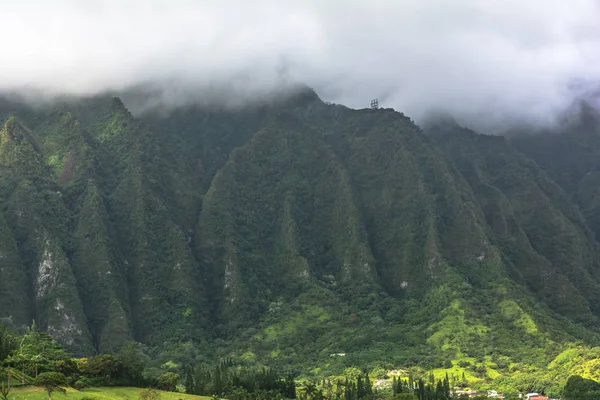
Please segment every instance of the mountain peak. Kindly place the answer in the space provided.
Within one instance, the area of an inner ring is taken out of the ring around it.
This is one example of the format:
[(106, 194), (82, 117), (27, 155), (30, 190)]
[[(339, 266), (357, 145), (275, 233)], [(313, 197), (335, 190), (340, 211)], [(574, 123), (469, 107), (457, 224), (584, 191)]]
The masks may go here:
[(0, 132), (1, 132), (2, 141), (13, 140), (19, 142), (24, 140), (28, 140), (36, 147), (33, 139), (26, 128), (24, 126), (18, 119), (15, 113), (11, 113), (8, 118), (5, 122)]
[(111, 110), (114, 112), (124, 113), (130, 116), (131, 116), (131, 113), (123, 102), (120, 97), (113, 97), (111, 100)]
[(286, 103), (298, 105), (305, 105), (309, 103), (316, 102), (322, 102), (316, 91), (307, 85), (299, 85), (284, 94)]
[(579, 117), (579, 122), (583, 128), (592, 129), (600, 127), (600, 111), (596, 108), (588, 101), (585, 100), (580, 102)]
[(594, 131), (599, 129), (600, 125), (600, 111), (598, 101), (598, 95), (595, 97), (589, 96), (580, 98), (573, 102), (573, 104), (562, 113), (559, 126), (561, 130), (567, 129), (568, 130), (574, 129), (577, 131)]
[(460, 129), (462, 128), (452, 115), (446, 112), (442, 111), (431, 111), (423, 118), (423, 122), (419, 125), (426, 131), (431, 132), (436, 132), (441, 130), (439, 128), (444, 127), (443, 131), (446, 132), (451, 128), (456, 129)]
[(13, 129), (18, 123), (20, 126), (20, 123), (19, 123), (15, 112), (11, 112), (8, 116), (4, 124), (4, 126), (8, 129)]

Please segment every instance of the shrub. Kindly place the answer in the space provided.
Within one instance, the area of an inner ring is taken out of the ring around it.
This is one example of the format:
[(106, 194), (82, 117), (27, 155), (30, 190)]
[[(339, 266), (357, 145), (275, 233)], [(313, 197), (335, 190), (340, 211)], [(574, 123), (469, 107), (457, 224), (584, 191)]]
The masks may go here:
[(180, 375), (172, 372), (167, 372), (160, 375), (157, 381), (157, 386), (161, 389), (167, 391), (175, 391), (177, 385), (180, 381)]
[(73, 384), (74, 389), (81, 390), (89, 386), (82, 380), (80, 379)]
[(156, 390), (151, 388), (147, 388), (142, 390), (139, 396), (139, 400), (159, 400), (160, 398), (160, 393)]
[(387, 371), (384, 369), (380, 367), (374, 369), (370, 372), (370, 376), (374, 378), (381, 379), (386, 379), (387, 377)]
[(61, 373), (57, 372), (46, 372), (37, 376), (34, 382), (34, 385), (44, 387), (48, 394), (49, 400), (52, 400), (52, 393), (57, 391), (63, 393), (67, 393), (63, 386), (67, 386), (67, 381), (65, 375)]

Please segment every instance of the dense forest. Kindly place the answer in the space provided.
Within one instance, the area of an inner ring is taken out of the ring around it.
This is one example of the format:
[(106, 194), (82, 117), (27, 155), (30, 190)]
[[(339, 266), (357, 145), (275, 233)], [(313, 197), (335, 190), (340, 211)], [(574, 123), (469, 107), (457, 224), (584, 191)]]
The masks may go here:
[[(72, 357), (116, 357), (137, 348), (149, 380), (168, 372), (203, 382), (214, 378), (219, 360), (227, 359), (255, 374), (272, 367), (282, 378), (330, 379), (358, 367), (375, 380), (398, 368), (410, 369), (417, 376), (435, 376), (431, 392), (445, 376), (485, 389), (559, 393), (571, 375), (600, 380), (600, 290), (599, 199), (596, 182), (600, 174), (600, 119), (596, 110), (582, 103), (574, 117), (550, 133), (534, 130), (496, 137), (475, 133), (446, 118), (419, 127), (408, 116), (390, 109), (352, 109), (324, 102), (308, 87), (241, 108), (187, 106), (175, 109), (131, 112), (125, 104), (138, 104), (148, 93), (130, 92), (32, 105), (10, 96), (0, 99), (0, 318), (10, 330), (27, 337), (32, 321)], [(98, 378), (80, 370), (82, 377)]]
[[(46, 388), (50, 399), (53, 391), (62, 391), (69, 386), (81, 391), (93, 386), (130, 386), (147, 387), (149, 391), (158, 389), (166, 391), (177, 391), (193, 394), (225, 398), (232, 400), (277, 400), (288, 399), (311, 400), (371, 400), (378, 399), (415, 400), (488, 399), (487, 392), (480, 392), (474, 397), (456, 390), (468, 386), (464, 374), (461, 378), (447, 375), (437, 380), (433, 374), (416, 377), (408, 370), (398, 377), (394, 375), (385, 382), (389, 385), (379, 385), (383, 380), (372, 381), (367, 371), (349, 367), (342, 375), (315, 380), (304, 380), (297, 382), (291, 374), (284, 376), (271, 369), (251, 369), (238, 365), (230, 358), (211, 365), (207, 363), (187, 366), (180, 370), (183, 374), (171, 371), (165, 371), (157, 374), (148, 370), (148, 360), (143, 351), (136, 343), (130, 342), (117, 354), (104, 354), (81, 358), (72, 358), (49, 334), (39, 331), (35, 323), (21, 336), (0, 325), (0, 398), (7, 400), (12, 398), (11, 390), (16, 386), (36, 385)], [(596, 400), (600, 394), (600, 383), (574, 375), (569, 378), (563, 389), (553, 392), (551, 388), (549, 394), (568, 400)], [(515, 400), (520, 398), (515, 390), (503, 395), (506, 400)]]

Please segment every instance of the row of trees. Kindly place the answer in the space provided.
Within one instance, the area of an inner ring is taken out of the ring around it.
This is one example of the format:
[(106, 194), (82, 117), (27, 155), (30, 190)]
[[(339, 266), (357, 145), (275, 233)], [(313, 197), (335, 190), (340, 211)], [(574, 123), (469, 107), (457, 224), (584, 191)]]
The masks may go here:
[(450, 400), (451, 396), (450, 384), (450, 380), (447, 374), (444, 379), (437, 380), (431, 375), (428, 382), (427, 382), (421, 378), (415, 381), (411, 375), (405, 380), (393, 378), (392, 386), (392, 390), (395, 397), (401, 394), (409, 394), (414, 396), (419, 400)]
[(369, 376), (366, 373), (353, 378), (338, 379), (334, 381), (327, 379), (323, 380), (320, 384), (309, 383), (305, 383), (299, 396), (301, 400), (369, 400), (375, 397)]
[(296, 388), (294, 378), (290, 375), (283, 377), (271, 369), (254, 370), (242, 368), (236, 368), (232, 360), (226, 360), (211, 368), (189, 367), (186, 374), (186, 392), (201, 395), (214, 395), (231, 398), (275, 398), (279, 397), (291, 399), (296, 399)]
[[(369, 376), (366, 372), (361, 375), (351, 378), (346, 377), (341, 379), (339, 378), (335, 380), (326, 379), (321, 382), (316, 383), (306, 383), (301, 390), (298, 397), (302, 400), (371, 400), (375, 398), (390, 397), (388, 393), (378, 393), (374, 390)], [(394, 377), (392, 381), (392, 397), (396, 400), (450, 400), (451, 396), (450, 381), (447, 375), (444, 379), (436, 380), (431, 377), (428, 383), (422, 379), (414, 380), (411, 375), (406, 379), (398, 379)]]

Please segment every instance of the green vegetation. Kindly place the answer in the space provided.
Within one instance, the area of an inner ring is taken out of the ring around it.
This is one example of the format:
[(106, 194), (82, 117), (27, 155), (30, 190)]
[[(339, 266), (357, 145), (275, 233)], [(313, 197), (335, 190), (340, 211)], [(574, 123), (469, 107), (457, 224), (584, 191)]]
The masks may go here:
[(3, 383), (2, 381), (2, 383), (0, 387), (0, 399), (3, 400), (12, 400), (13, 397), (11, 392), (11, 388)]
[(582, 378), (581, 376), (575, 375), (569, 378), (564, 388), (563, 397), (566, 400), (597, 400), (600, 396), (600, 383), (592, 380)]
[(292, 399), (296, 399), (296, 384), (291, 374), (284, 378), (280, 377), (275, 371), (266, 369), (255, 371), (242, 368), (234, 368), (234, 364), (230, 361), (226, 361), (219, 364), (212, 369), (208, 369), (198, 366), (195, 371), (191, 367), (187, 372), (188, 376), (186, 380), (186, 392), (204, 395), (218, 395), (229, 398), (245, 398), (257, 396)]
[(140, 392), (139, 399), (142, 400), (159, 400), (160, 398), (160, 394), (157, 390), (150, 388), (146, 388), (148, 389), (144, 389)]
[[(600, 380), (598, 361), (600, 341), (600, 257), (597, 186), (600, 126), (594, 119), (537, 142), (531, 137), (502, 138), (479, 135), (446, 120), (423, 131), (406, 116), (392, 110), (354, 110), (322, 102), (312, 90), (302, 89), (290, 96), (238, 110), (191, 107), (134, 117), (120, 99), (101, 96), (35, 108), (5, 99), (0, 103), (0, 317), (14, 334), (0, 327), (1, 378), (25, 385), (47, 371), (64, 373), (70, 386), (85, 389), (97, 385), (150, 385), (171, 390), (185, 385), (200, 394), (214, 395), (215, 364), (231, 358), (237, 378), (271, 368), (278, 376), (311, 381), (343, 376), (348, 369), (361, 368), (383, 380), (387, 371), (403, 368), (435, 388), (447, 373), (451, 383), (504, 391), (539, 391), (558, 396), (571, 374)], [(248, 386), (248, 396), (263, 396)]]
[(66, 390), (64, 388), (67, 384), (66, 376), (59, 372), (45, 372), (40, 374), (36, 377), (34, 381), (34, 385), (41, 387), (45, 389), (48, 395), (48, 399), (52, 400), (52, 394), (55, 392), (66, 393)]

